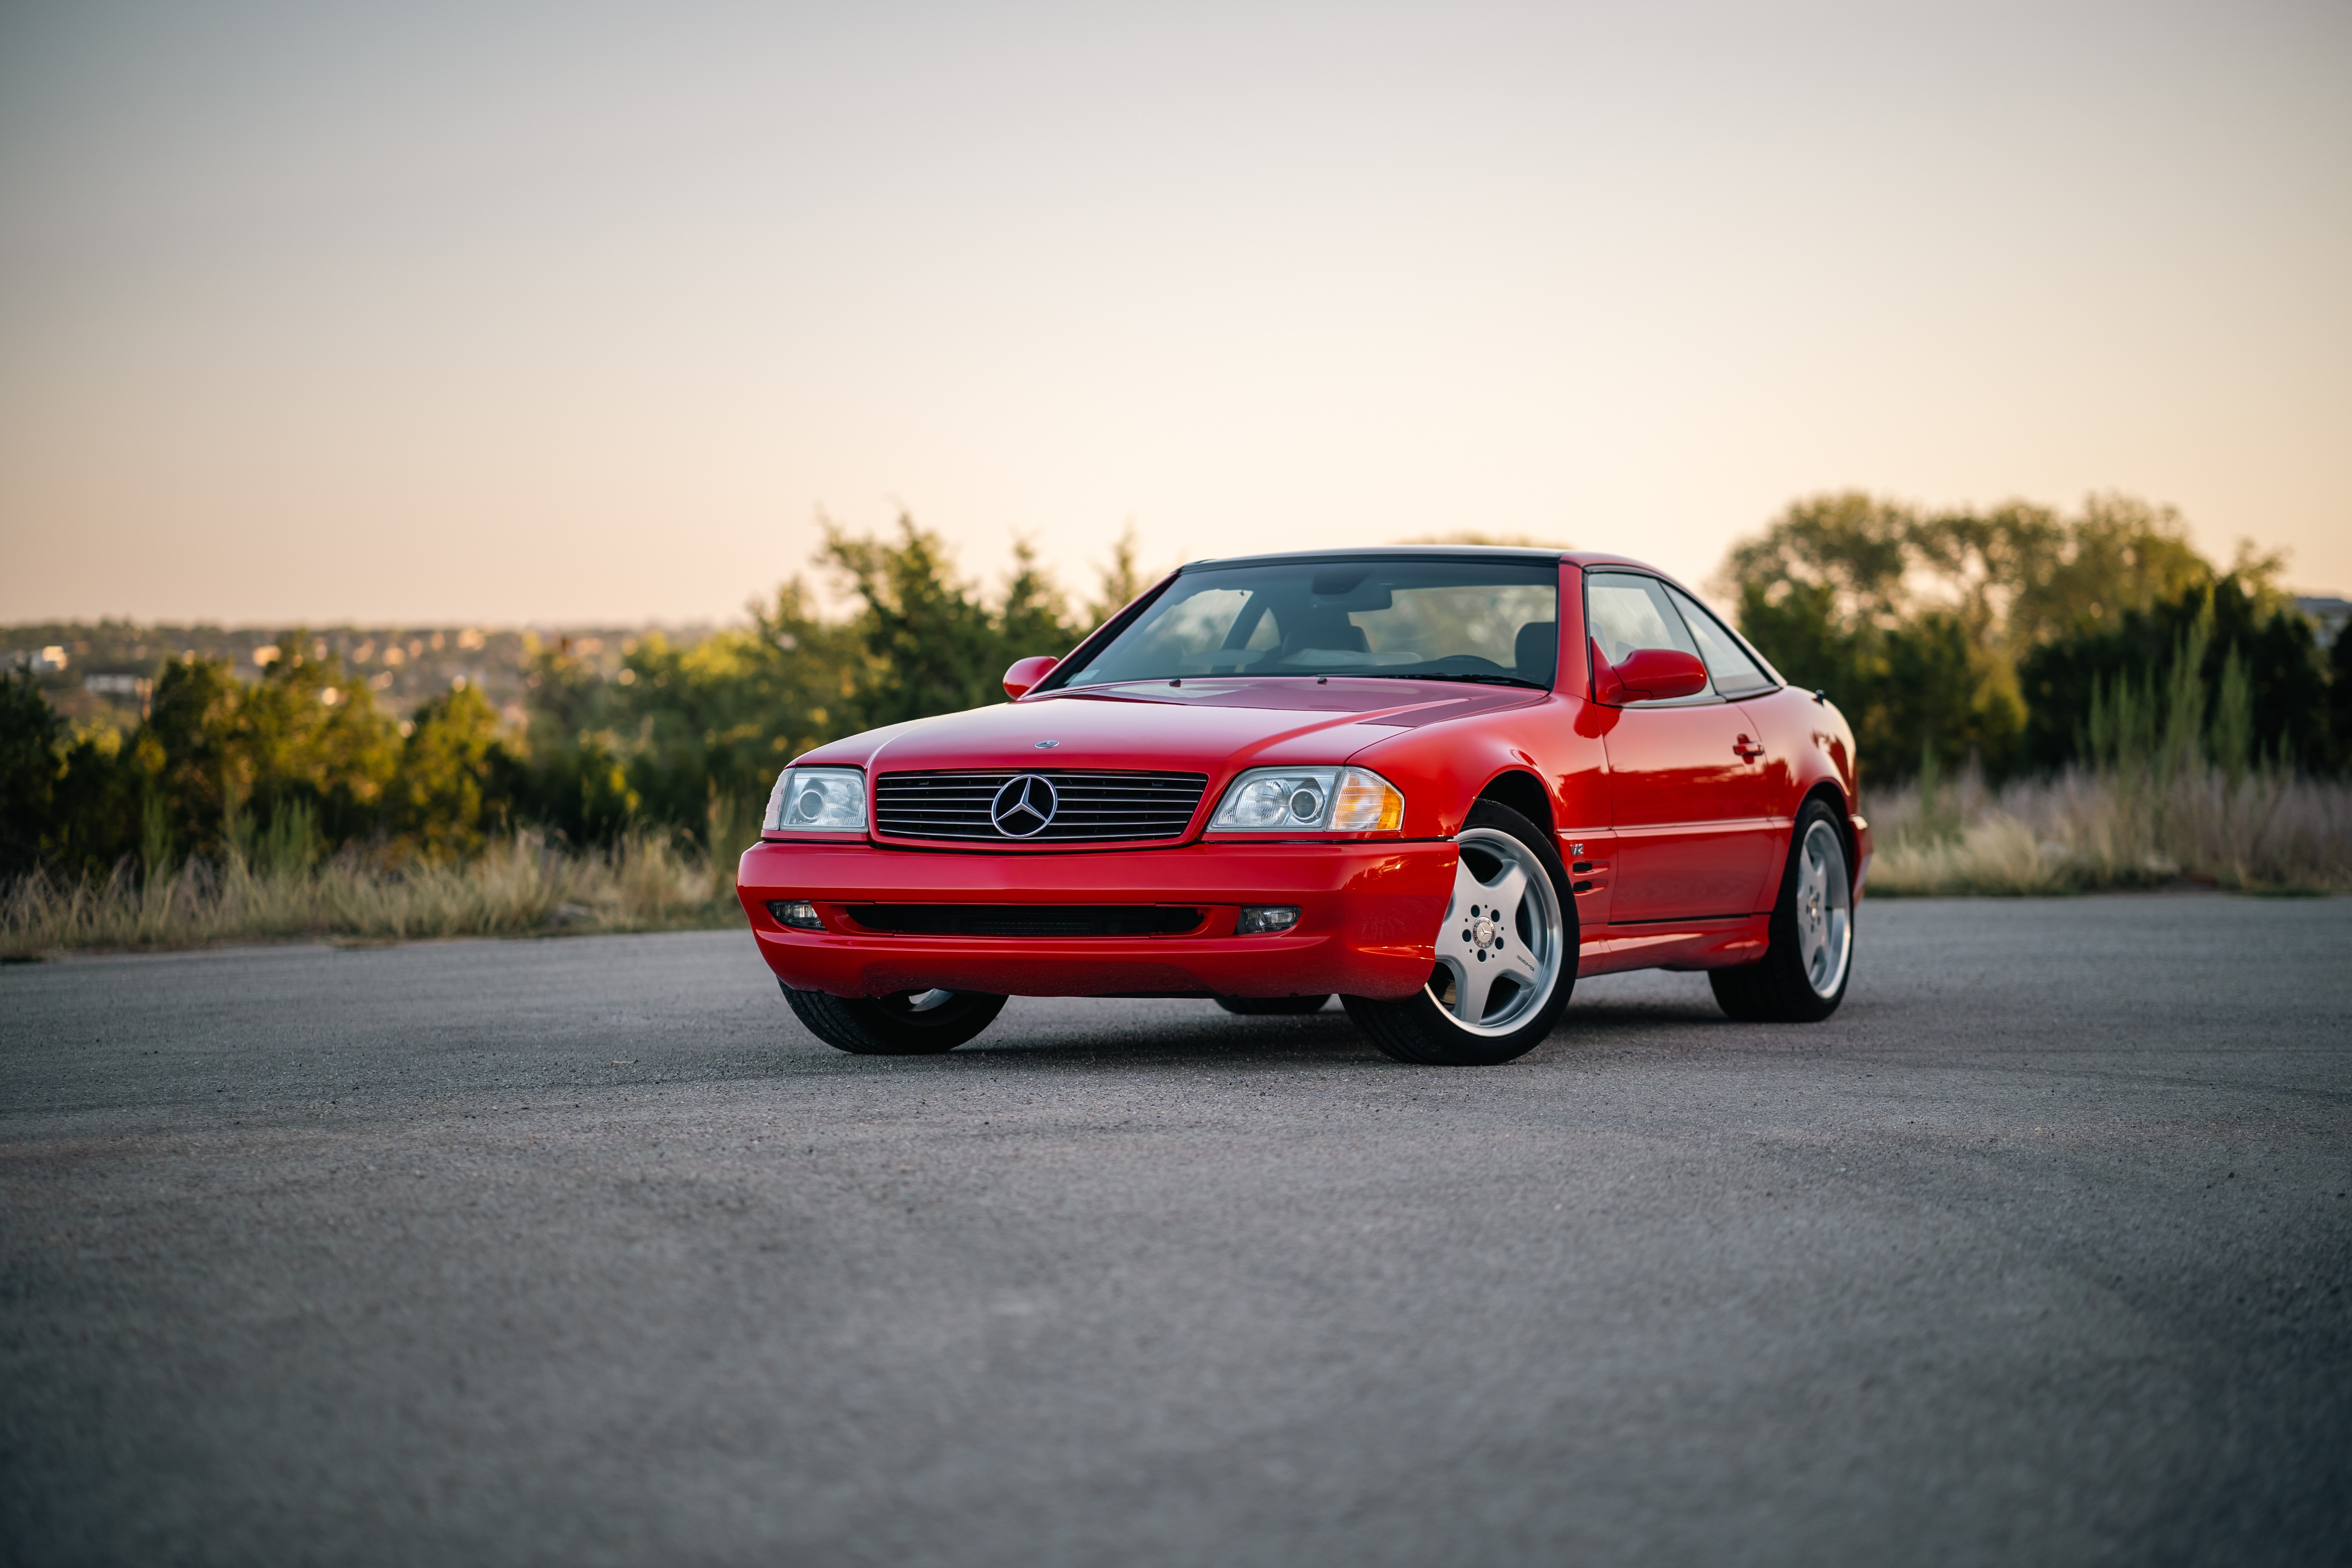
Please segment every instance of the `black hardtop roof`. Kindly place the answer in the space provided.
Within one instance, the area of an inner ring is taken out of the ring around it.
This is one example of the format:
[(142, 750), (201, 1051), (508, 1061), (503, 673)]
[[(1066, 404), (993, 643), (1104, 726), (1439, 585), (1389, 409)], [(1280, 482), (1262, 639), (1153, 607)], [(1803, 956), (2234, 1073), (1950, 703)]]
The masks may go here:
[(1559, 562), (1571, 553), (1564, 548), (1456, 544), (1423, 544), (1328, 549), (1201, 559), (1185, 563), (1179, 572), (1244, 565), (1422, 560), (1459, 560)]

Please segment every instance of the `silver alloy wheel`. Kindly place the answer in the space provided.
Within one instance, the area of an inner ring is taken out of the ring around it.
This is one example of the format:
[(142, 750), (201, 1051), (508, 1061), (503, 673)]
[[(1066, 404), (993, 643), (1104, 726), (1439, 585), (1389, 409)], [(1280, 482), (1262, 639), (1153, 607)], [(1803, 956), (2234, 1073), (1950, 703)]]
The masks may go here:
[(1818, 997), (1833, 997), (1843, 984), (1850, 956), (1852, 939), (1851, 886), (1843, 841), (1832, 823), (1816, 820), (1810, 828), (1801, 847), (1795, 892), (1795, 915), (1800, 960), (1809, 984)]
[(1533, 851), (1510, 834), (1484, 827), (1465, 829), (1456, 840), (1460, 855), (1451, 900), (1437, 942), (1438, 973), (1425, 988), (1433, 1003), (1464, 1031), (1482, 1037), (1508, 1034), (1546, 1004), (1558, 984), (1564, 961), (1565, 938), (1562, 913), (1551, 878)]

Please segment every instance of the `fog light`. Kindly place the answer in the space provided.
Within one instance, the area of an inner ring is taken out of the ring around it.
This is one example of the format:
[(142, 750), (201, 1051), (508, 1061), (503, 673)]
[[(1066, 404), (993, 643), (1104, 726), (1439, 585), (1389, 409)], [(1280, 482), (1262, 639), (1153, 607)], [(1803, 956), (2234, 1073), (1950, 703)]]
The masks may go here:
[(1239, 934), (1281, 931), (1293, 928), (1299, 921), (1300, 910), (1293, 906), (1244, 906), (1240, 909), (1236, 930)]
[(769, 900), (765, 906), (773, 918), (781, 924), (797, 929), (816, 930), (824, 929), (814, 904), (805, 900)]

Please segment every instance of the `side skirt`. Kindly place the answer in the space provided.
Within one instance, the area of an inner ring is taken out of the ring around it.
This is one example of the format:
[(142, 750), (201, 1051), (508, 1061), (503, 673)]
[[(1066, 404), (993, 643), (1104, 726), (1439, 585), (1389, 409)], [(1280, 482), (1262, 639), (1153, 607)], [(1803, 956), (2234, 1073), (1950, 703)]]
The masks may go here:
[(1579, 969), (1580, 977), (1649, 968), (1696, 970), (1734, 966), (1760, 959), (1768, 949), (1769, 911), (1752, 914), (1688, 919), (1609, 927), (1584, 941)]

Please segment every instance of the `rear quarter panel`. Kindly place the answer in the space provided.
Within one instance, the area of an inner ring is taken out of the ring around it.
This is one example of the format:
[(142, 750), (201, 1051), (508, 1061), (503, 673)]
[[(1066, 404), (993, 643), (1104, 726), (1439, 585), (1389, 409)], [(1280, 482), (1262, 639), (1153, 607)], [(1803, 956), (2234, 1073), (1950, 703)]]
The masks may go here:
[(1857, 759), (1852, 728), (1835, 705), (1791, 687), (1759, 698), (1741, 700), (1740, 704), (1758, 727), (1758, 740), (1766, 746), (1766, 806), (1771, 820), (1787, 833), (1805, 798), (1825, 785), (1835, 789), (1848, 825), (1855, 888), (1859, 895), (1873, 848), (1869, 828), (1860, 815)]
[(1842, 713), (1832, 705), (1790, 687), (1759, 697), (1738, 700), (1758, 727), (1765, 752), (1767, 810), (1777, 819), (1792, 820), (1805, 796), (1825, 783), (1834, 784), (1849, 813), (1857, 807), (1858, 799), (1853, 735)]

